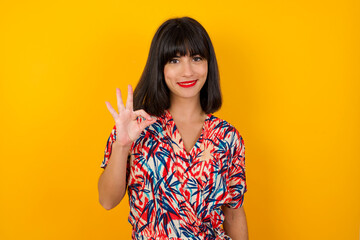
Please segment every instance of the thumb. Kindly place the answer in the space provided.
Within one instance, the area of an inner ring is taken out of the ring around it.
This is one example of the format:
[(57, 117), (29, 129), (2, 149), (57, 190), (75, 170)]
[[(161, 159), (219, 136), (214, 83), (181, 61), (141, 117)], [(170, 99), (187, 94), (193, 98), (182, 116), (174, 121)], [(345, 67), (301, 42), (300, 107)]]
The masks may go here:
[(141, 132), (143, 130), (150, 125), (156, 122), (156, 119), (152, 118), (151, 120), (145, 119), (147, 120), (143, 120), (140, 124), (140, 126)]

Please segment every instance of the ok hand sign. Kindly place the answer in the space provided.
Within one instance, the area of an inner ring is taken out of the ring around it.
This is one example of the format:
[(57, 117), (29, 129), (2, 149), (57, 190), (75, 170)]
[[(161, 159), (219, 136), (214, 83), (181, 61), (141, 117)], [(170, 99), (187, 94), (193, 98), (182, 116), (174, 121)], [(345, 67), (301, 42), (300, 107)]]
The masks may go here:
[[(116, 88), (118, 111), (120, 112), (118, 113), (115, 111), (109, 102), (105, 102), (109, 111), (113, 117), (115, 121), (116, 127), (116, 142), (121, 146), (128, 148), (130, 148), (132, 144), (139, 136), (142, 131), (148, 126), (154, 123), (156, 120), (143, 110), (133, 111), (133, 91), (131, 85), (128, 85), (128, 95), (125, 107), (123, 103), (120, 89)], [(145, 119), (140, 124), (137, 120), (138, 117), (142, 117)]]

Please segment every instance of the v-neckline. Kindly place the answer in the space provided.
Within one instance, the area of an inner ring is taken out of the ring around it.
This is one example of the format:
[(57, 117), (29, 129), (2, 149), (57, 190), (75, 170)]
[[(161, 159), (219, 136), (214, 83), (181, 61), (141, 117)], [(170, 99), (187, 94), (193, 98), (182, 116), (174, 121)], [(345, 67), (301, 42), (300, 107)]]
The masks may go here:
[(173, 117), (168, 109), (165, 110), (168, 115), (169, 119), (171, 120), (173, 125), (172, 132), (171, 134), (173, 134), (176, 132), (179, 136), (179, 142), (176, 144), (181, 144), (182, 150), (187, 156), (190, 156), (199, 146), (203, 137), (205, 129), (205, 126), (208, 120), (211, 116), (211, 113), (207, 114), (207, 115), (202, 125), (202, 127), (200, 135), (195, 143), (192, 147), (189, 152), (186, 149), (184, 143), (184, 141), (176, 124), (173, 118)]

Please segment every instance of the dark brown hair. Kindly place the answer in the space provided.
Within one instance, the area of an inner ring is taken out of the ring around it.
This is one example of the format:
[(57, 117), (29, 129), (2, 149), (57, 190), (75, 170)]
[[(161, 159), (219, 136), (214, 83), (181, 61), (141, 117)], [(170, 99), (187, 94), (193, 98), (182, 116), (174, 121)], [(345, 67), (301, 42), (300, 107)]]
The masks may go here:
[(162, 115), (165, 109), (170, 108), (170, 92), (165, 82), (164, 73), (164, 67), (166, 63), (177, 55), (184, 56), (188, 53), (192, 56), (198, 54), (206, 59), (208, 63), (208, 72), (206, 81), (200, 92), (200, 101), (203, 111), (208, 114), (216, 112), (221, 107), (222, 101), (220, 88), (218, 67), (214, 49), (209, 36), (200, 23), (193, 19), (188, 17), (169, 19), (160, 26), (155, 34), (151, 44), (147, 62), (139, 82), (134, 91), (134, 110), (143, 109), (151, 115), (158, 116)]

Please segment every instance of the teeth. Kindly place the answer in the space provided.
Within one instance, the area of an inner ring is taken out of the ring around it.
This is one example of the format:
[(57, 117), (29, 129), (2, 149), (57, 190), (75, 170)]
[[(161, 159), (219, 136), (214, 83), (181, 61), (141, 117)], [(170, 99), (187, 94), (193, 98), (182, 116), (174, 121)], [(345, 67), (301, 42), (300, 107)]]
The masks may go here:
[(179, 83), (182, 85), (190, 85), (194, 83), (195, 81), (187, 83)]

